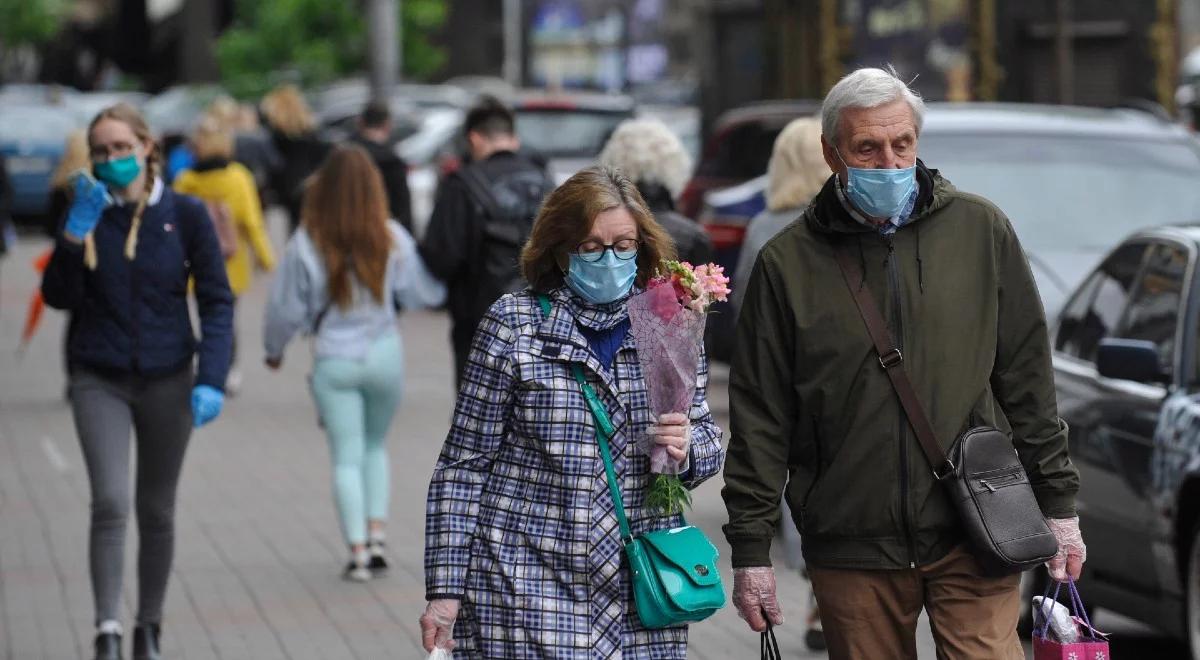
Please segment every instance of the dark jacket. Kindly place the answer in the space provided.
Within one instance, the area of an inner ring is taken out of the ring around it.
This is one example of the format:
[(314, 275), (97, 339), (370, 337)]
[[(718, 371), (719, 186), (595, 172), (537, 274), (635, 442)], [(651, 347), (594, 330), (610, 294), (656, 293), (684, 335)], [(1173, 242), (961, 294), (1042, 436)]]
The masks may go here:
[[(232, 342), (232, 298), (215, 232), (201, 201), (174, 192), (164, 187), (161, 199), (144, 210), (134, 261), (126, 260), (124, 249), (134, 204), (107, 208), (93, 233), (98, 259), (97, 269), (91, 271), (84, 265), (83, 246), (60, 237), (43, 278), (42, 292), (48, 306), (72, 312), (73, 326), (67, 349), (69, 363), (108, 372), (165, 375), (189, 366), (196, 352), (200, 355), (196, 383), (223, 389), (230, 363)], [(187, 298), (189, 277), (194, 278), (202, 336), (198, 344), (190, 321)]]
[(1030, 269), (1013, 228), (1001, 211), (983, 198), (958, 191), (939, 175), (918, 165), (920, 193), (913, 218), (890, 238), (853, 220), (836, 197), (833, 176), (802, 217), (765, 244), (753, 271), (739, 320), (730, 382), (731, 432), (723, 494), (731, 517), (724, 531), (731, 544), (733, 566), (767, 565), (783, 488), (802, 536), (805, 560), (821, 568), (894, 569), (934, 562), (963, 540), (960, 520), (911, 432), (834, 258), (834, 244), (846, 243), (861, 260), (867, 286), (881, 306), (904, 357), (904, 365), (930, 417), (939, 442), (946, 448), (968, 427), (987, 423), (1009, 432), (1045, 516), (1073, 516), (1078, 477), (1067, 451), (1067, 428), (1058, 416), (1046, 322)]
[(676, 211), (672, 197), (663, 185), (638, 183), (638, 189), (658, 222), (665, 229), (674, 241), (679, 260), (696, 265), (712, 262), (714, 258), (712, 242), (705, 231), (694, 221)]
[(320, 167), (329, 152), (331, 145), (313, 134), (294, 137), (273, 130), (272, 141), (280, 157), (280, 166), (272, 173), (271, 184), (277, 198), (289, 211), (291, 228), (294, 232), (300, 221), (300, 210), (303, 198), (303, 187), (305, 180)]
[(395, 152), (394, 144), (382, 144), (365, 138), (357, 134), (353, 139), (354, 143), (366, 149), (381, 173), (386, 190), (391, 216), (412, 233), (412, 215), (410, 194), (407, 177), (409, 165)]
[[(497, 291), (484, 281), (485, 275), (482, 268), (484, 244), (483, 230), (487, 217), (481, 204), (469, 189), (460, 172), (454, 172), (441, 185), (421, 247), (421, 254), (429, 270), (448, 285), (448, 306), (453, 324), (452, 332), (457, 340), (468, 342), (487, 310), (504, 291)], [(486, 179), (492, 180), (503, 174), (519, 171), (545, 172), (525, 156), (510, 152), (499, 152), (480, 162), (467, 165), (480, 171)]]

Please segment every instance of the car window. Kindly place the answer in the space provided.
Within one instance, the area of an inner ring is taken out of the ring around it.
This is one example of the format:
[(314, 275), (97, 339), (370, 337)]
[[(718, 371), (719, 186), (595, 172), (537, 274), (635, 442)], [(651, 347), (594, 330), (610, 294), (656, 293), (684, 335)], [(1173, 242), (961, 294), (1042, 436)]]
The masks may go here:
[(956, 188), (978, 194), (992, 201), (1007, 215), (1026, 249), (1047, 253), (1077, 250), (1104, 251), (1117, 244), (1133, 230), (1154, 224), (1200, 221), (1200, 151), (1192, 141), (1129, 137), (1001, 134), (938, 134), (931, 129), (921, 136), (919, 150), (922, 160), (931, 168), (938, 169)]
[(1175, 341), (1185, 274), (1188, 262), (1188, 254), (1183, 248), (1172, 244), (1156, 244), (1149, 252), (1125, 314), (1119, 336), (1123, 338), (1153, 341), (1159, 350), (1160, 364), (1165, 375), (1173, 375)]
[(697, 174), (703, 176), (742, 179), (756, 178), (766, 172), (774, 143), (785, 124), (749, 122), (730, 127), (716, 142), (716, 154), (708, 154), (698, 167)]
[(523, 147), (549, 157), (564, 157), (591, 158), (598, 155), (611, 134), (620, 123), (632, 115), (612, 112), (590, 112), (582, 110), (525, 109), (516, 111), (516, 129)]
[(1063, 313), (1055, 340), (1055, 348), (1063, 353), (1094, 363), (1096, 350), (1101, 339), (1115, 335), (1148, 248), (1148, 243), (1128, 243), (1117, 249), (1085, 283), (1068, 304)]

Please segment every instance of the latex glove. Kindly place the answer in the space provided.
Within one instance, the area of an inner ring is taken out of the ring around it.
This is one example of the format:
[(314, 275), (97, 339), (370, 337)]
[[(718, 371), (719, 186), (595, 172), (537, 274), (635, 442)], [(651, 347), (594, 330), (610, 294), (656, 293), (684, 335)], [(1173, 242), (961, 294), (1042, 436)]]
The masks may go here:
[(223, 407), (224, 395), (219, 389), (206, 385), (197, 385), (192, 389), (191, 402), (194, 427), (200, 427), (210, 422), (219, 415)]
[(666, 452), (666, 456), (675, 464), (675, 473), (685, 473), (688, 469), (688, 464), (691, 429), (688, 417), (682, 413), (668, 413), (659, 416), (656, 424), (649, 427), (648, 432), (653, 439), (656, 447), (660, 447)]
[(453, 626), (459, 610), (460, 601), (456, 599), (438, 599), (429, 602), (424, 613), (419, 619), (422, 635), (422, 643), (425, 650), (430, 653), (436, 648), (451, 650), (456, 646), (452, 638), (453, 632)]
[(64, 230), (68, 237), (81, 241), (97, 225), (104, 210), (112, 202), (105, 185), (82, 173), (78, 173), (74, 179), (74, 195), (72, 204), (68, 211)]
[(1079, 517), (1061, 519), (1051, 518), (1046, 519), (1047, 524), (1058, 542), (1058, 553), (1046, 563), (1051, 578), (1059, 582), (1065, 582), (1069, 576), (1074, 580), (1079, 580), (1083, 564), (1086, 560), (1086, 546), (1083, 541), (1079, 525)]
[(740, 617), (744, 619), (754, 632), (764, 632), (767, 628), (767, 620), (773, 626), (783, 625), (784, 618), (777, 599), (775, 574), (772, 567), (768, 566), (735, 568), (734, 575), (733, 601)]

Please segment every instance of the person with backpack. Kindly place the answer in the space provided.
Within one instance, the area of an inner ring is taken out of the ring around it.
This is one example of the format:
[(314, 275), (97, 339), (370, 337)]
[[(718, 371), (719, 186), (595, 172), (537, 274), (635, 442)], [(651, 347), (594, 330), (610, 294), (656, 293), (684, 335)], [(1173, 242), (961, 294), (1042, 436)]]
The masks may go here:
[[(129, 514), (130, 437), (133, 430), (136, 453), (136, 511), (138, 526), (138, 605), (133, 646), (134, 660), (158, 660), (164, 596), (173, 559), (175, 500), (182, 464), (192, 429), (211, 422), (221, 412), (231, 351), (233, 302), (216, 234), (201, 201), (169, 190), (160, 177), (160, 158), (148, 126), (135, 108), (121, 103), (99, 113), (87, 128), (92, 177), (81, 173), (74, 178), (75, 193), (41, 284), (46, 304), (73, 314), (68, 353), (71, 364), (68, 393), (92, 492), (89, 555), (96, 624), (95, 657), (101, 660), (121, 659), (121, 605), (126, 520)], [(202, 336), (197, 343), (189, 313), (188, 280), (193, 280)]]
[(273, 284), (264, 326), (266, 365), (273, 370), (281, 366), (286, 345), (297, 332), (306, 331), (314, 336), (314, 363), (310, 386), (328, 439), (334, 467), (334, 490), (344, 538), (351, 554), (343, 578), (363, 583), (389, 568), (383, 552), (385, 523), (390, 495), (387, 432), (399, 402), (403, 380), (403, 349), (397, 328), (394, 301), (409, 309), (441, 305), (446, 288), (425, 269), (410, 233), (389, 216), (382, 178), (367, 152), (357, 145), (336, 146), (305, 192), (301, 225), (288, 242), (280, 275)]
[(454, 353), (456, 379), (461, 382), (473, 335), (488, 308), (503, 294), (520, 290), (525, 286), (519, 270), (520, 252), (530, 233), (542, 201), (555, 186), (543, 169), (519, 152), (521, 142), (515, 133), (515, 118), (511, 110), (496, 98), (485, 96), (467, 115), (464, 128), (470, 150), (471, 162), (450, 175), (441, 186), (421, 248), (421, 253), (430, 270), (449, 286), (448, 305), (452, 322), (451, 341)]
[[(253, 175), (246, 167), (234, 160), (234, 135), (213, 117), (205, 117), (197, 126), (191, 138), (197, 159), (191, 167), (179, 173), (172, 187), (178, 192), (195, 196), (203, 200), (216, 229), (225, 261), (228, 280), (236, 300), (251, 285), (255, 262), (265, 271), (274, 270), (276, 259), (265, 225), (261, 205)], [(232, 395), (239, 391), (242, 378), (240, 371), (232, 364), (225, 388)], [(236, 331), (232, 361), (236, 361)]]

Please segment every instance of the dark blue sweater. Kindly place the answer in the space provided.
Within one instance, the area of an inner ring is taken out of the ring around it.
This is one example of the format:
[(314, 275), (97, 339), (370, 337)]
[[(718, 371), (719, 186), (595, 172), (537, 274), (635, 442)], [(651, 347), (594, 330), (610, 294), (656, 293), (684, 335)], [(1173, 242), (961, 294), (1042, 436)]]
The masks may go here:
[[(42, 292), (47, 305), (72, 312), (73, 324), (68, 344), (69, 362), (102, 371), (154, 376), (168, 374), (189, 366), (194, 354), (200, 354), (196, 383), (223, 389), (231, 358), (233, 301), (215, 231), (201, 201), (165, 189), (159, 202), (145, 208), (134, 261), (125, 258), (124, 250), (134, 204), (107, 208), (93, 233), (98, 260), (97, 270), (88, 270), (83, 261), (83, 246), (60, 237), (42, 281)], [(189, 277), (194, 278), (201, 325), (201, 338), (198, 343), (191, 323), (187, 302)]]

